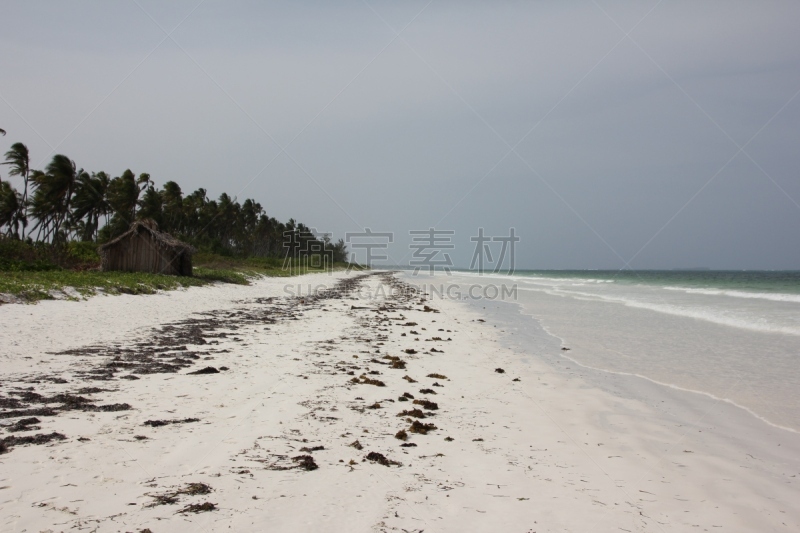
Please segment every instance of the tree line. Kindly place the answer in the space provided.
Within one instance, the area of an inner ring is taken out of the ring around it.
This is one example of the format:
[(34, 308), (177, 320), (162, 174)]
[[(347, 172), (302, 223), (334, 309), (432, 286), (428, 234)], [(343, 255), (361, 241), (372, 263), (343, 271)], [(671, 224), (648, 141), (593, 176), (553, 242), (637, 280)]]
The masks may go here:
[(6, 152), (3, 164), (8, 167), (8, 175), (22, 178), (22, 192), (18, 191), (7, 181), (0, 180), (0, 232), (8, 238), (44, 243), (57, 247), (73, 240), (103, 243), (125, 232), (136, 219), (153, 219), (160, 229), (209, 252), (242, 257), (286, 257), (287, 253), (294, 257), (323, 252), (333, 261), (346, 261), (346, 248), (343, 240), (333, 243), (327, 235), (315, 236), (307, 226), (292, 219), (285, 223), (268, 216), (261, 205), (251, 198), (241, 203), (223, 192), (217, 200), (208, 199), (207, 190), (200, 188), (186, 195), (176, 181), (167, 181), (160, 190), (146, 172), (138, 175), (127, 169), (120, 176), (112, 177), (105, 172), (90, 172), (78, 167), (74, 161), (62, 154), (56, 154), (43, 170), (30, 169), (30, 153), (25, 144), (17, 142)]

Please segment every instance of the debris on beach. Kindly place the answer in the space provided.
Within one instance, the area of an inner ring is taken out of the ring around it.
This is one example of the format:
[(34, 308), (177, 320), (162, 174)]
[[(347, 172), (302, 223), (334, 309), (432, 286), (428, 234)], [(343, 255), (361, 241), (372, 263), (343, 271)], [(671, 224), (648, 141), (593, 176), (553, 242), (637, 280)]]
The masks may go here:
[(387, 458), (382, 454), (378, 452), (370, 452), (366, 457), (367, 460), (389, 467), (390, 465), (402, 466), (402, 464), (396, 461), (391, 460)]
[(438, 404), (435, 402), (430, 401), (423, 399), (419, 399), (421, 400), (414, 400), (413, 403), (419, 405), (426, 409), (433, 410), (438, 410)]
[(208, 366), (206, 367), (195, 371), (189, 372), (188, 371), (187, 375), (197, 375), (212, 374), (216, 374), (220, 372), (219, 370), (214, 367)]
[(437, 373), (432, 373), (427, 375), (428, 378), (443, 379), (443, 380), (448, 379), (445, 375)]
[(207, 502), (200, 504), (191, 504), (182, 509), (177, 513), (196, 513), (212, 511), (217, 510), (216, 504)]
[(53, 432), (49, 434), (39, 434), (32, 436), (17, 437), (17, 436), (11, 436), (0, 439), (0, 454), (8, 453), (12, 447), (22, 445), (32, 444), (37, 445), (46, 444), (54, 440), (60, 441), (62, 440), (66, 440), (66, 436), (57, 432)]
[(366, 384), (382, 387), (386, 386), (384, 382), (380, 380), (368, 378), (365, 374), (363, 374), (357, 378), (352, 378), (349, 382), (356, 384)]
[(184, 419), (162, 420), (148, 420), (142, 425), (154, 427), (159, 427), (168, 425), (173, 424), (178, 424), (199, 422), (201, 420), (197, 418), (188, 418)]
[(495, 371), (497, 373), (505, 373), (505, 370), (502, 368), (496, 368)]
[(160, 494), (148, 494), (154, 501), (145, 507), (153, 507), (161, 505), (171, 505), (176, 503), (179, 501), (179, 497), (185, 495), (190, 496), (203, 495), (211, 493), (213, 489), (207, 484), (199, 482), (187, 483), (183, 488)]
[(433, 424), (431, 423), (426, 423), (424, 424), (416, 420), (411, 424), (411, 425), (408, 431), (415, 433), (426, 435), (430, 431), (439, 429)]
[(299, 455), (291, 459), (297, 463), (297, 467), (307, 471), (311, 471), (315, 470), (319, 468), (311, 455)]
[(34, 430), (41, 429), (38, 425), (42, 422), (36, 417), (32, 417), (28, 418), (24, 418), (19, 420), (7, 428), (8, 432), (13, 432), (30, 431)]
[(404, 410), (396, 416), (401, 417), (408, 416), (418, 418), (426, 418), (425, 413), (421, 410), (417, 408), (411, 410)]

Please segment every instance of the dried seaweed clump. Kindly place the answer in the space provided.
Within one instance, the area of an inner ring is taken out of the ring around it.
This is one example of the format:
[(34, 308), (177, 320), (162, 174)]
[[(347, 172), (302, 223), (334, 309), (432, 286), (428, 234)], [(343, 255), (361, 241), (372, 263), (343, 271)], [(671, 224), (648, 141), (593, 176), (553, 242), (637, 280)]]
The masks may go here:
[(391, 361), (390, 368), (395, 369), (406, 369), (406, 362), (399, 357), (386, 355), (382, 359), (387, 359)]
[(423, 394), (437, 394), (434, 390), (430, 389), (420, 389), (420, 391), (419, 392)]
[(220, 372), (219, 370), (214, 367), (208, 366), (206, 367), (195, 371), (189, 372), (188, 371), (187, 375), (197, 375), (212, 374), (216, 374)]
[(352, 378), (349, 382), (356, 384), (366, 384), (382, 387), (386, 386), (384, 382), (380, 380), (368, 378), (365, 374), (363, 374), (357, 378)]
[(357, 440), (352, 443), (348, 445), (351, 447), (353, 447), (358, 450), (362, 450), (363, 448), (363, 447), (359, 441)]
[(411, 410), (404, 410), (397, 415), (399, 417), (408, 416), (418, 418), (426, 418), (425, 413), (421, 410), (417, 408)]
[(212, 511), (217, 510), (216, 504), (208, 502), (205, 502), (201, 504), (191, 504), (182, 509), (177, 513), (196, 513)]
[(400, 440), (405, 441), (407, 440), (408, 436), (407, 432), (405, 430), (401, 430), (396, 433), (395, 438)]
[(151, 495), (154, 501), (146, 507), (154, 507), (160, 505), (171, 505), (177, 503), (179, 500), (178, 496), (185, 495), (193, 496), (209, 494), (213, 490), (208, 484), (197, 482), (199, 483), (189, 483), (183, 488), (163, 494)]
[(299, 464), (296, 466), (307, 471), (311, 471), (315, 470), (319, 468), (311, 455), (300, 455), (292, 458), (292, 460)]
[(496, 368), (495, 371), (497, 373), (505, 373), (505, 370), (501, 368)]
[(174, 424), (191, 423), (201, 421), (197, 418), (185, 418), (187, 419), (159, 420), (148, 420), (142, 425), (154, 427), (159, 427)]
[(435, 402), (430, 401), (422, 399), (423, 400), (414, 400), (413, 403), (421, 406), (426, 409), (433, 410), (438, 410), (438, 404)]
[(410, 383), (415, 383), (418, 381), (414, 379), (407, 375), (402, 378)]
[(37, 417), (32, 417), (28, 418), (24, 418), (19, 420), (15, 423), (7, 428), (9, 432), (32, 431), (30, 430), (41, 429), (38, 425), (41, 421)]
[(61, 433), (53, 432), (49, 434), (39, 434), (32, 436), (17, 437), (13, 435), (0, 440), (0, 454), (7, 453), (9, 452), (11, 447), (20, 445), (33, 444), (37, 445), (49, 443), (54, 440), (65, 440), (67, 437)]
[(425, 435), (430, 431), (439, 429), (433, 424), (429, 423), (423, 424), (416, 420), (415, 420), (410, 427), (409, 430), (411, 432)]
[(396, 461), (391, 460), (387, 458), (382, 454), (378, 452), (370, 452), (366, 457), (367, 460), (378, 463), (387, 467), (393, 465), (402, 466), (402, 464)]

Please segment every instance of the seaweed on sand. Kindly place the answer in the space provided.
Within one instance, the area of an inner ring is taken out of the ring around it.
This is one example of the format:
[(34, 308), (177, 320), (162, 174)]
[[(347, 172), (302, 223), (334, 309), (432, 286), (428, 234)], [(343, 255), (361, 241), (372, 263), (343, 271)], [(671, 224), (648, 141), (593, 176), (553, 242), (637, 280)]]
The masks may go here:
[(382, 387), (386, 386), (384, 382), (380, 380), (368, 378), (365, 374), (363, 374), (357, 378), (352, 378), (349, 382), (356, 384), (366, 384)]
[(174, 424), (191, 423), (201, 421), (197, 418), (185, 418), (187, 419), (159, 420), (148, 420), (142, 425), (154, 427), (159, 427)]
[(183, 488), (162, 494), (150, 495), (154, 501), (146, 507), (154, 507), (160, 505), (171, 505), (177, 503), (179, 500), (179, 496), (186, 495), (190, 496), (203, 495), (211, 493), (213, 489), (207, 484), (199, 482), (189, 483)]
[(420, 421), (415, 420), (409, 429), (410, 432), (425, 435), (430, 431), (439, 429), (435, 425), (430, 423), (425, 424), (418, 422)]
[(417, 408), (410, 410), (404, 410), (396, 415), (399, 417), (404, 417), (408, 416), (422, 419), (426, 418), (426, 414), (421, 410)]
[(422, 399), (423, 400), (414, 400), (413, 403), (421, 406), (426, 409), (433, 410), (438, 410), (438, 404), (435, 402), (430, 401)]
[(291, 458), (297, 463), (297, 468), (300, 468), (309, 471), (315, 470), (319, 468), (311, 455), (302, 455)]
[(39, 434), (32, 436), (17, 437), (13, 435), (0, 440), (0, 454), (8, 453), (13, 446), (32, 444), (39, 445), (48, 443), (54, 440), (65, 440), (67, 437), (61, 433), (55, 432), (48, 434)]
[(377, 462), (377, 463), (388, 467), (392, 465), (402, 466), (402, 464), (396, 461), (389, 459), (382, 454), (378, 452), (370, 452), (366, 457), (366, 459), (372, 462)]
[(36, 425), (42, 422), (38, 418), (34, 417), (24, 418), (19, 420), (12, 425), (7, 428), (9, 432), (32, 431), (30, 430), (41, 429)]
[(191, 504), (182, 509), (177, 513), (189, 513), (187, 512), (196, 513), (205, 512), (217, 510), (216, 504), (208, 502), (205, 502), (201, 504)]
[(208, 366), (206, 367), (195, 371), (189, 372), (188, 371), (187, 375), (196, 375), (215, 374), (220, 373), (220, 371), (214, 367)]

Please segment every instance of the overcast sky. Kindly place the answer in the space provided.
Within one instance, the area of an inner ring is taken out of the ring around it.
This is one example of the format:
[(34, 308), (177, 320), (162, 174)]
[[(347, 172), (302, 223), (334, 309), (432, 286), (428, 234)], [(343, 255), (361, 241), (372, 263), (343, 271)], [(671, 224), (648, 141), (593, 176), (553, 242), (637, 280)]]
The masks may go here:
[(365, 227), (397, 235), (389, 252), (394, 263), (409, 262), (409, 230), (438, 229), (456, 231), (451, 257), (456, 266), (468, 266), (479, 226), (491, 237), (517, 232), (516, 268), (669, 268), (684, 267), (800, 269), (800, 3), (787, 1), (485, 2), (370, 2), (72, 1), (6, 1), (0, 23), (0, 126), (0, 151), (19, 141), (31, 148), (34, 168), (43, 168), (53, 153), (64, 153), (88, 170), (149, 172), (158, 185), (174, 179), (186, 193), (203, 186), (213, 199), (223, 192), (260, 201), (269, 215), (284, 221), (292, 217), (338, 238)]

